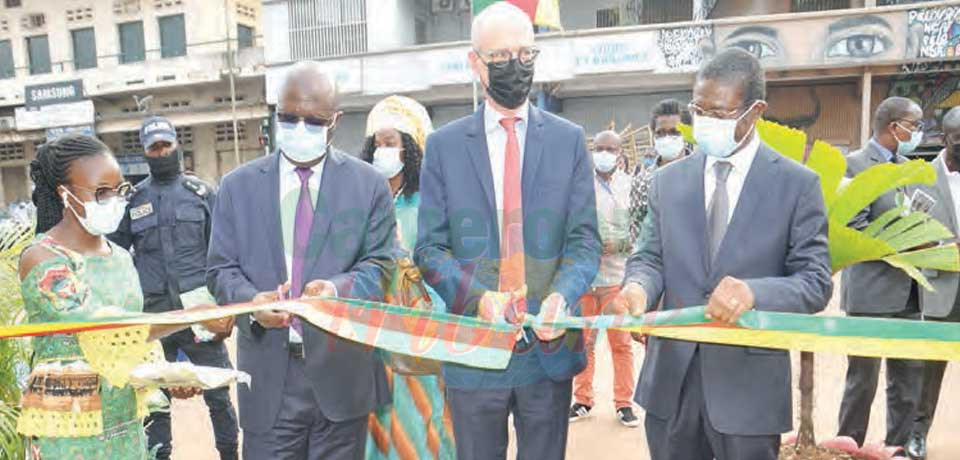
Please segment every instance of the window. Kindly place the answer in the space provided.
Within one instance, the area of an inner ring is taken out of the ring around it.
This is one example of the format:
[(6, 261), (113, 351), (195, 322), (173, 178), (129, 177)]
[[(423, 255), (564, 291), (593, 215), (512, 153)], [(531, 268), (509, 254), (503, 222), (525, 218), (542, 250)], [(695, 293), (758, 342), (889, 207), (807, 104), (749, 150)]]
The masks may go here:
[(51, 72), (51, 66), (48, 39), (47, 35), (40, 35), (26, 38), (28, 54), (29, 67), (31, 75), (47, 73)]
[(694, 4), (694, 0), (644, 0), (640, 13), (640, 24), (656, 24), (689, 21), (693, 19)]
[(2, 40), (0, 43), (0, 78), (11, 78), (15, 76), (15, 69), (11, 44), (10, 40)]
[(94, 29), (90, 27), (88, 28), (78, 29), (71, 31), (73, 49), (74, 67), (77, 70), (97, 67), (97, 58)]
[(25, 159), (23, 143), (7, 143), (3, 144), (0, 144), (0, 161), (20, 160)]
[(4, 4), (6, 8), (13, 8), (20, 7), (22, 3), (22, 0), (4, 0)]
[(161, 51), (161, 57), (165, 58), (182, 56), (186, 55), (186, 44), (184, 15), (178, 15), (166, 16), (158, 19), (160, 33)]
[(237, 26), (237, 41), (239, 49), (250, 48), (254, 46), (254, 28), (245, 25), (239, 24)]
[[(233, 122), (227, 122), (225, 123), (219, 123), (215, 125), (216, 140), (217, 142), (234, 141)], [(242, 122), (238, 122), (238, 130), (239, 136), (237, 136), (239, 141), (246, 141), (246, 135), (245, 126)]]
[(618, 7), (613, 7), (611, 8), (601, 9), (596, 11), (596, 27), (599, 28), (616, 27), (620, 25), (620, 12)]
[(145, 60), (145, 48), (143, 26), (142, 21), (123, 23), (119, 25), (120, 45), (121, 50), (120, 57), (120, 63), (124, 63), (139, 62)]
[(288, 12), (291, 26), (289, 32), (291, 59), (297, 60), (325, 58), (367, 52), (367, 33), (366, 2), (362, 0), (300, 0), (290, 3)]
[(801, 12), (822, 11), (838, 9), (846, 9), (851, 7), (851, 3), (850, 0), (793, 0), (791, 7), (792, 12)]
[(144, 152), (144, 148), (140, 142), (139, 131), (127, 131), (122, 133), (122, 149), (120, 155), (139, 155)]

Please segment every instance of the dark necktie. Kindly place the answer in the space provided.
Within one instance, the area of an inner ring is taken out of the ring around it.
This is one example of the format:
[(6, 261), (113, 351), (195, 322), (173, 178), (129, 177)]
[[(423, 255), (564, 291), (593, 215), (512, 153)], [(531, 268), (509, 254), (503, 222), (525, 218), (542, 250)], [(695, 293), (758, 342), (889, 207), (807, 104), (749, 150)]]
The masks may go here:
[(718, 162), (714, 165), (716, 181), (716, 185), (707, 217), (708, 219), (708, 224), (710, 248), (710, 260), (712, 261), (716, 255), (725, 234), (728, 225), (730, 204), (726, 185), (729, 174), (732, 168), (731, 164), (727, 162)]
[[(291, 269), (291, 298), (297, 298), (301, 297), (305, 282), (303, 278), (305, 265), (314, 215), (314, 210), (309, 188), (309, 180), (313, 173), (313, 169), (297, 167), (296, 171), (301, 184), (294, 224), (292, 260)], [(291, 325), (302, 337), (302, 325), (299, 317), (293, 316)]]

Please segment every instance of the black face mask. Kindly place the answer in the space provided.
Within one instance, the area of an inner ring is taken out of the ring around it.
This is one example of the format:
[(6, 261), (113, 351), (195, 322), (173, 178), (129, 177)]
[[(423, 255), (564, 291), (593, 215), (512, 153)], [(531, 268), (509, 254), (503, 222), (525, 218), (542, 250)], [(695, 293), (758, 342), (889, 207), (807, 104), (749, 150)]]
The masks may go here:
[(494, 101), (501, 106), (508, 109), (515, 109), (519, 107), (528, 99), (533, 83), (534, 67), (533, 63), (526, 65), (520, 63), (519, 59), (512, 59), (505, 64), (498, 66), (491, 63), (487, 64), (489, 79), (489, 85), (486, 91)]
[(146, 161), (149, 167), (151, 176), (158, 180), (168, 180), (177, 177), (181, 172), (181, 153), (179, 149), (177, 151), (163, 157), (152, 158), (146, 156)]

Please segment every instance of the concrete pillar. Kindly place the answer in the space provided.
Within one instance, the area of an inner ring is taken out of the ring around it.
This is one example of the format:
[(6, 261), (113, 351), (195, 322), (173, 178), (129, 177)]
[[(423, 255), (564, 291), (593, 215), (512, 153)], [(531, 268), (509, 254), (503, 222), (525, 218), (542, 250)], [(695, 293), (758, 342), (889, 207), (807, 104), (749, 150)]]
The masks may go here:
[(871, 134), (872, 116), (871, 109), (872, 103), (871, 99), (872, 91), (872, 72), (866, 71), (862, 76), (861, 99), (861, 118), (860, 145), (861, 149), (866, 144)]

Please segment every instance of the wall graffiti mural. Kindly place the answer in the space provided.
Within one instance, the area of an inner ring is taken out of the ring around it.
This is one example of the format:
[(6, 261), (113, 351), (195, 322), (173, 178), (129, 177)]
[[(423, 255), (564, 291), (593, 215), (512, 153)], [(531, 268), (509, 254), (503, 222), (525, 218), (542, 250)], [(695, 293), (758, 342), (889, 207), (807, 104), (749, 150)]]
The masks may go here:
[(766, 23), (719, 27), (716, 34), (719, 48), (739, 47), (753, 54), (770, 68), (787, 67), (801, 65), (836, 64), (843, 63), (901, 59), (912, 54), (913, 46), (910, 39), (904, 40), (897, 37), (907, 37), (907, 30), (904, 13), (896, 13), (847, 16), (827, 19), (815, 18), (779, 23)]
[(657, 44), (663, 58), (663, 63), (666, 69), (681, 70), (696, 69), (704, 60), (708, 56), (712, 54), (714, 45), (712, 24), (702, 26), (696, 26), (660, 29), (658, 35)]
[(911, 34), (920, 37), (919, 41), (920, 45), (917, 57), (926, 58), (943, 58), (960, 57), (960, 7), (956, 6), (943, 7), (912, 10), (908, 11), (908, 23)]
[(923, 115), (925, 138), (925, 144), (938, 144), (942, 135), (941, 122), (943, 115), (951, 108), (960, 104), (960, 74), (949, 72), (904, 75), (892, 80), (888, 92), (888, 96), (900, 96), (912, 99), (920, 105), (923, 111)]

